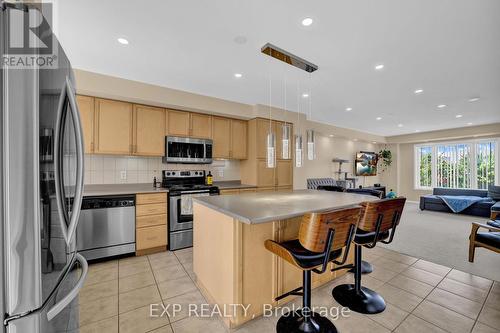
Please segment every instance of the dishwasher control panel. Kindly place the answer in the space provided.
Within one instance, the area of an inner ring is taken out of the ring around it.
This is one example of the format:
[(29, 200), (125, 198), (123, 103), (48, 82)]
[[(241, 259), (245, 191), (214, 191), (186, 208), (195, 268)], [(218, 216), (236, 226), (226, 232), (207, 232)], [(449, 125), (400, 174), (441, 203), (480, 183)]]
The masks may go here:
[(82, 210), (92, 209), (109, 208), (115, 208), (124, 207), (135, 206), (135, 196), (104, 196), (100, 197), (85, 197), (82, 201)]

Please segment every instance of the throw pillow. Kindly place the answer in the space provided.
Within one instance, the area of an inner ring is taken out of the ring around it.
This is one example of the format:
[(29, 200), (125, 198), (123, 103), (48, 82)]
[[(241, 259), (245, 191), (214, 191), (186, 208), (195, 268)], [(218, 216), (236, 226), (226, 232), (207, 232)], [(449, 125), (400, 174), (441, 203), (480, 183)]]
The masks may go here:
[(488, 188), (488, 197), (489, 197), (496, 201), (500, 201), (500, 186), (490, 185)]

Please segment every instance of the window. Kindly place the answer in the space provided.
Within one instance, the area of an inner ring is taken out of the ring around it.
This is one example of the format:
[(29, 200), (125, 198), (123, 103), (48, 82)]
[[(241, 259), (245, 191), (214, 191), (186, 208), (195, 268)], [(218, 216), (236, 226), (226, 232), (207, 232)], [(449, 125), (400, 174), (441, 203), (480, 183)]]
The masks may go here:
[(497, 146), (495, 141), (491, 141), (487, 142), (483, 142), (477, 143), (476, 148), (476, 165), (477, 189), (487, 189), (489, 185), (493, 185), (495, 182), (495, 172), (496, 146)]
[(465, 142), (456, 142), (432, 144), (420, 145), (415, 145), (415, 189), (429, 189), (433, 187), (456, 188), (468, 188), (487, 189), (490, 184), (498, 184), (498, 141), (493, 139), (487, 140), (480, 140)]
[(471, 147), (467, 144), (454, 144), (450, 145), (441, 145), (437, 146), (437, 177), (436, 181), (437, 187), (454, 188), (471, 188), (471, 170), (470, 155)]
[(432, 147), (417, 147), (417, 159), (419, 163), (418, 174), (419, 179), (418, 183), (418, 187), (426, 188), (432, 186)]

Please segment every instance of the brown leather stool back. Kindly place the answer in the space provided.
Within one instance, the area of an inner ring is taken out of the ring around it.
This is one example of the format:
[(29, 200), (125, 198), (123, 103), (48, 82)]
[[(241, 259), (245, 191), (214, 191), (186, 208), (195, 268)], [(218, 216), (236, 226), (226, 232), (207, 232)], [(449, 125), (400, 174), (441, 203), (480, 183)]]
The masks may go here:
[(390, 242), (394, 235), (394, 229), (399, 223), (406, 200), (403, 196), (399, 198), (391, 199), (385, 199), (362, 203), (363, 211), (361, 219), (358, 225), (358, 229), (368, 232), (384, 233), (392, 229)]
[(350, 244), (351, 239), (349, 239), (350, 231), (356, 228), (360, 217), (361, 211), (360, 207), (346, 209), (322, 213), (312, 213), (304, 215), (299, 230), (299, 240), (302, 246), (306, 249), (313, 252), (323, 252), (325, 249), (325, 245), (328, 238), (329, 231), (333, 229), (334, 233), (331, 249), (333, 251), (344, 248)]

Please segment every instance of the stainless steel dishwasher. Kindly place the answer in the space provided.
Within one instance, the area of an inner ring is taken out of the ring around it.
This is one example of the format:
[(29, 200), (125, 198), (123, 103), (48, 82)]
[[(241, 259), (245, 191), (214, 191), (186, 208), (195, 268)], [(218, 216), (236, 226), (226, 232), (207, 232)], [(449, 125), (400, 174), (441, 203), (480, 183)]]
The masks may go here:
[(78, 252), (82, 254), (87, 260), (98, 259), (107, 257), (135, 252), (135, 195), (127, 195), (125, 196), (113, 196), (85, 197), (82, 202), (82, 207), (76, 235)]

